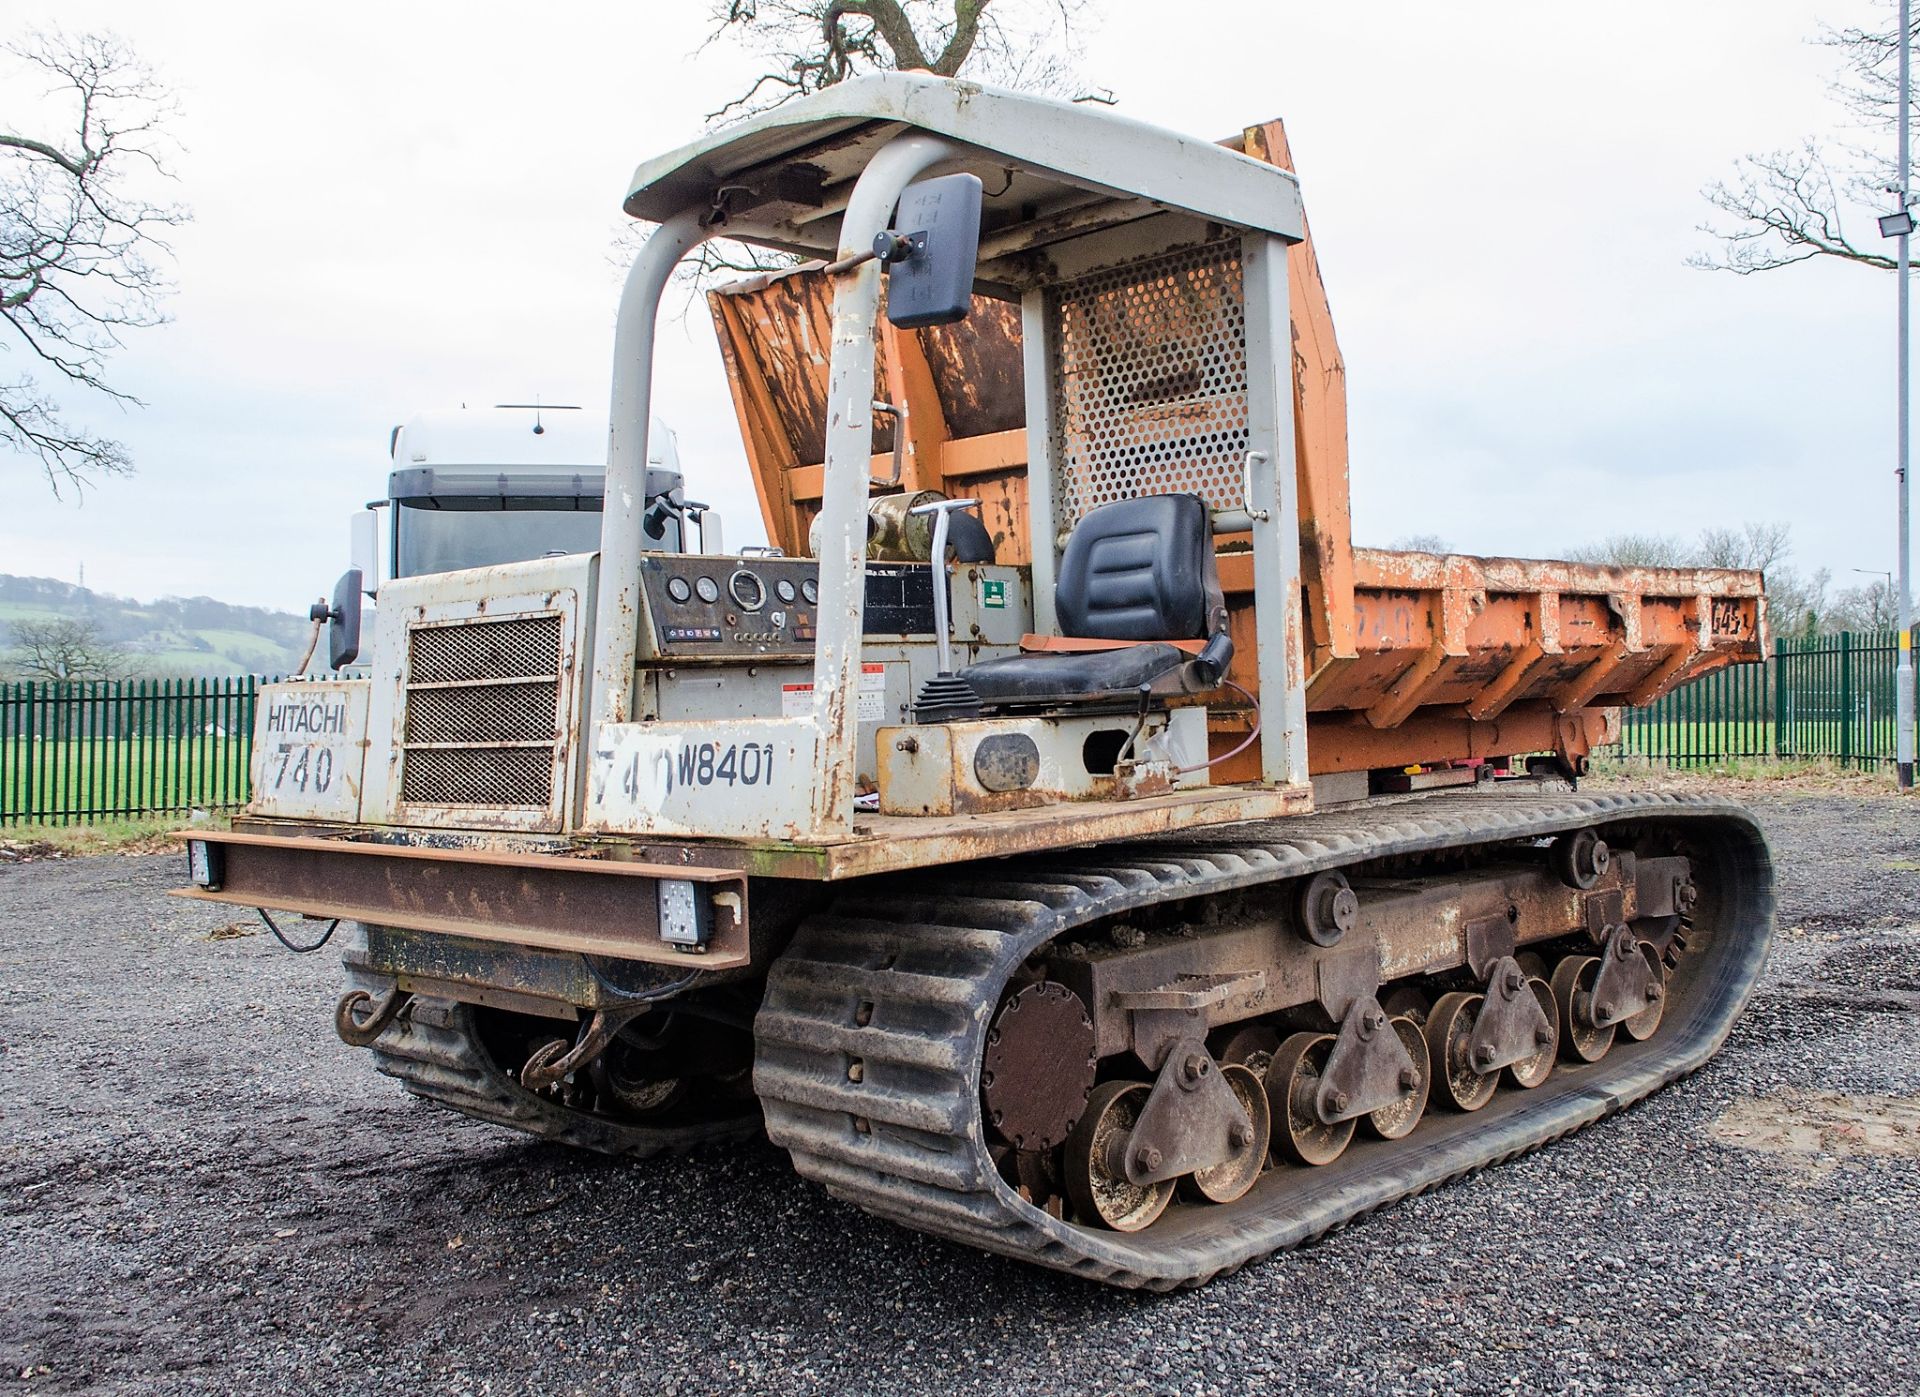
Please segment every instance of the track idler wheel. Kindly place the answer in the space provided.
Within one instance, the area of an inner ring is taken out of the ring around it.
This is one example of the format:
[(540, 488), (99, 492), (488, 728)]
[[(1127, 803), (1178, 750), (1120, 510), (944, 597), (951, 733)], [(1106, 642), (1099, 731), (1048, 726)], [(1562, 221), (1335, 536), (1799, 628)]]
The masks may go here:
[(1265, 1089), (1259, 1077), (1245, 1065), (1229, 1064), (1219, 1069), (1248, 1117), (1248, 1126), (1234, 1125), (1231, 1129), (1246, 1132), (1229, 1139), (1236, 1153), (1215, 1166), (1196, 1170), (1187, 1178), (1192, 1188), (1205, 1200), (1216, 1203), (1231, 1203), (1244, 1195), (1253, 1185), (1267, 1162), (1271, 1139), (1271, 1112)]
[(1112, 1081), (1095, 1086), (1065, 1144), (1065, 1181), (1067, 1193), (1081, 1222), (1095, 1222), (1120, 1232), (1134, 1232), (1149, 1226), (1165, 1209), (1176, 1191), (1173, 1179), (1149, 1185), (1136, 1185), (1127, 1178), (1126, 1158), (1134, 1128), (1152, 1090), (1147, 1084), (1127, 1081)]
[(1269, 1065), (1266, 1078), (1266, 1091), (1273, 1119), (1273, 1151), (1276, 1157), (1307, 1165), (1330, 1164), (1342, 1154), (1353, 1138), (1357, 1120), (1350, 1118), (1330, 1124), (1321, 1117), (1319, 1102), (1322, 1073), (1337, 1041), (1332, 1034), (1296, 1033), (1282, 1042)]
[(1424, 1031), (1431, 1066), (1432, 1090), (1437, 1099), (1454, 1110), (1469, 1112), (1482, 1108), (1492, 1099), (1498, 1084), (1498, 1070), (1480, 1071), (1475, 1067), (1472, 1041), (1484, 997), (1478, 993), (1454, 992), (1442, 996), (1431, 1009)]
[(1562, 1057), (1569, 1061), (1590, 1063), (1600, 1061), (1613, 1046), (1615, 1025), (1599, 1026), (1592, 1017), (1593, 987), (1600, 968), (1599, 958), (1586, 956), (1567, 956), (1555, 969), (1551, 983), (1551, 992), (1561, 1026), (1560, 1048)]
[(665, 1111), (680, 1103), (688, 1095), (689, 1085), (684, 1077), (651, 1078), (634, 1069), (638, 1065), (619, 1052), (620, 1045), (617, 1041), (590, 1064), (589, 1077), (601, 1098), (616, 1105), (627, 1114), (641, 1116)]

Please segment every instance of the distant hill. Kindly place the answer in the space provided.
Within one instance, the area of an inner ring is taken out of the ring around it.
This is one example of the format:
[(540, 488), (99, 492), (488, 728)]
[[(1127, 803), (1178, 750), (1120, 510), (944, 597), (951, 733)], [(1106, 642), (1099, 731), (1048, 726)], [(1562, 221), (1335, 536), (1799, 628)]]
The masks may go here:
[(128, 652), (128, 673), (135, 677), (171, 677), (286, 672), (296, 665), (306, 644), (310, 623), (298, 614), (224, 603), (206, 597), (170, 597), (146, 604), (51, 579), (0, 575), (0, 675), (8, 672), (7, 651), (12, 645), (11, 622), (58, 617), (93, 620), (103, 638), (121, 645)]

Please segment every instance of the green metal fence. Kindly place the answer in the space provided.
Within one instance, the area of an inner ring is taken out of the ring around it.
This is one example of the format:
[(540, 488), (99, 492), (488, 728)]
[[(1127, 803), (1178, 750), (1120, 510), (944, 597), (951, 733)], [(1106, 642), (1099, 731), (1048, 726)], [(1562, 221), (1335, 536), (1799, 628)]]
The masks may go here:
[(250, 756), (256, 694), (267, 678), (246, 676), (167, 680), (24, 682), (0, 684), (0, 826), (30, 822), (66, 824), (241, 805), (248, 799)]
[[(0, 826), (32, 822), (73, 823), (239, 806), (247, 801), (255, 703), (264, 676), (195, 679), (0, 683)], [(1729, 667), (1674, 691), (1650, 707), (1625, 711), (1621, 744), (1609, 755), (1683, 766), (1710, 765), (1730, 759), (1828, 759), (1851, 768), (1890, 763), (1895, 753), (1895, 633), (1852, 633), (1779, 641), (1767, 662)]]
[(1837, 634), (1778, 641), (1767, 662), (1729, 667), (1681, 687), (1649, 707), (1624, 712), (1622, 740), (1614, 755), (1684, 766), (1708, 765), (1735, 758), (1782, 759), (1826, 759), (1847, 767), (1867, 767), (1894, 761), (1896, 632)]

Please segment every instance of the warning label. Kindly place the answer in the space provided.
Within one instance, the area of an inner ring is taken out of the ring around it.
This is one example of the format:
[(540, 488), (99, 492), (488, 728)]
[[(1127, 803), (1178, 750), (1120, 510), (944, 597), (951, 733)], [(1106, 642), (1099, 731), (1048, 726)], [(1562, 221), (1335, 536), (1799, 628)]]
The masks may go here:
[[(857, 720), (861, 722), (885, 720), (885, 665), (878, 663), (863, 664), (857, 699)], [(809, 683), (782, 685), (782, 714), (786, 717), (804, 716), (812, 711), (813, 685)]]

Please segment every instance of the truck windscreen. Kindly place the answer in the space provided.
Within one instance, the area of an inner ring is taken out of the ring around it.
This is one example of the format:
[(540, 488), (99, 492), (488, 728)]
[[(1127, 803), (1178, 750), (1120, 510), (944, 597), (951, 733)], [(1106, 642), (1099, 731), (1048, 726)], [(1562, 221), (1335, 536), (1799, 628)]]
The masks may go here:
[(572, 500), (555, 509), (555, 500), (504, 501), (488, 500), (486, 508), (440, 508), (403, 500), (396, 511), (395, 575), (412, 576), (536, 559), (554, 553), (588, 552), (599, 548), (602, 515), (597, 508), (579, 509)]

